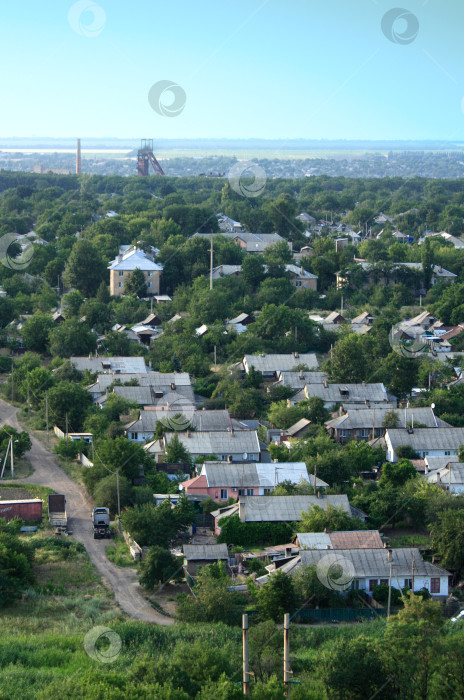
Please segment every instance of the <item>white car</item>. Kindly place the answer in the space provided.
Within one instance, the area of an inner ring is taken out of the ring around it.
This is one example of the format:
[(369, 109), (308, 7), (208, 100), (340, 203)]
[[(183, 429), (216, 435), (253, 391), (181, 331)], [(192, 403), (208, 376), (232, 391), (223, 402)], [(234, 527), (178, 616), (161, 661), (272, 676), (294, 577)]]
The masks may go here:
[(459, 620), (464, 618), (464, 610), (463, 610), (455, 617), (451, 618), (451, 621), (454, 622), (458, 621)]

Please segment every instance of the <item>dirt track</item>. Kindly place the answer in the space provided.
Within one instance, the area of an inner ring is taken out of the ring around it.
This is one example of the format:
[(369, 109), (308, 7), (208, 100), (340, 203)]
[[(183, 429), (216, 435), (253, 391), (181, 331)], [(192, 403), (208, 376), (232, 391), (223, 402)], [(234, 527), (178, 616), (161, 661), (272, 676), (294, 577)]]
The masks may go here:
[[(173, 619), (160, 614), (142, 596), (137, 582), (135, 569), (118, 567), (107, 559), (105, 548), (108, 543), (104, 540), (94, 540), (90, 516), (93, 505), (85, 489), (73, 481), (58, 465), (53, 455), (44, 448), (40, 442), (31, 435), (32, 449), (26, 454), (26, 458), (30, 463), (34, 470), (32, 475), (17, 482), (37, 484), (53, 488), (56, 492), (65, 494), (67, 502), (68, 526), (74, 538), (84, 545), (91, 560), (103, 578), (107, 580), (113, 591), (117, 602), (125, 613), (135, 619), (166, 626), (173, 625)], [(22, 429), (18, 422), (17, 415), (18, 409), (0, 399), (0, 424), (8, 424), (18, 430)]]

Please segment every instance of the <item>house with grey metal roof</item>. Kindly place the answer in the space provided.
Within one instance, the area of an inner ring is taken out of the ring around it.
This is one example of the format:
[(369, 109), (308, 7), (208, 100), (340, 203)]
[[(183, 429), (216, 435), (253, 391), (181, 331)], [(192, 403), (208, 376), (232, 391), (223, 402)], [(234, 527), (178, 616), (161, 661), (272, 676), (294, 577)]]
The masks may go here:
[(290, 277), (292, 284), (297, 288), (302, 288), (311, 289), (317, 291), (317, 284), (318, 276), (306, 271), (303, 267), (292, 264), (286, 264), (285, 268)]
[(409, 446), (418, 454), (420, 458), (431, 457), (447, 457), (457, 455), (460, 447), (464, 445), (464, 428), (452, 427), (442, 427), (438, 428), (422, 428), (406, 429), (402, 428), (388, 429), (385, 434), (385, 438), (387, 450), (387, 460), (391, 462), (398, 462), (397, 450), (401, 446)]
[(256, 431), (247, 430), (211, 431), (197, 432), (188, 430), (184, 432), (166, 432), (162, 441), (154, 441), (143, 447), (157, 460), (161, 457), (172, 438), (175, 434), (193, 459), (214, 455), (221, 461), (237, 462), (248, 461), (254, 462), (261, 460), (261, 445)]
[(291, 406), (299, 402), (317, 396), (323, 400), (325, 408), (330, 409), (339, 404), (346, 406), (375, 406), (379, 405), (391, 408), (397, 408), (397, 398), (388, 392), (382, 383), (367, 383), (365, 382), (356, 384), (336, 383), (331, 383), (324, 381), (323, 383), (313, 384), (306, 384), (304, 388), (288, 400)]
[(301, 419), (284, 431), (286, 438), (298, 438), (302, 437), (306, 433), (307, 433), (311, 424), (311, 421), (305, 418), (301, 418)]
[(339, 579), (340, 591), (358, 590), (371, 595), (376, 585), (389, 586), (390, 566), (392, 571), (391, 586), (399, 590), (406, 588), (416, 591), (426, 588), (432, 597), (438, 599), (446, 599), (448, 595), (449, 572), (443, 568), (424, 560), (418, 548), (400, 548), (388, 549), (375, 548), (371, 549), (358, 548), (354, 549), (339, 549), (335, 551), (326, 551), (322, 549), (301, 549), (299, 554), (278, 567), (278, 561), (269, 567), (270, 573), (257, 579), (258, 583), (265, 584), (276, 569), (293, 576), (301, 567), (315, 566), (320, 577), (329, 577), (334, 569), (342, 569)]
[(160, 276), (163, 269), (162, 265), (153, 261), (153, 256), (134, 246), (122, 246), (117, 257), (107, 266), (110, 273), (110, 294), (113, 296), (119, 296), (124, 294), (125, 281), (130, 273), (137, 269), (143, 273), (148, 294), (152, 295), (159, 294)]
[(345, 407), (345, 412), (325, 423), (328, 431), (335, 440), (342, 442), (350, 439), (365, 440), (383, 436), (385, 432), (384, 421), (393, 413), (397, 419), (397, 427), (420, 426), (429, 428), (452, 427), (447, 423), (434, 415), (432, 407), (414, 407), (403, 409), (394, 409), (376, 404), (371, 408), (354, 408), (349, 406)]
[(143, 442), (153, 437), (159, 422), (165, 430), (185, 430), (190, 429), (199, 432), (209, 431), (240, 430), (248, 430), (247, 426), (232, 418), (227, 410), (204, 410), (198, 411), (190, 404), (184, 406), (179, 402), (171, 407), (163, 410), (140, 410), (138, 419), (125, 426), (125, 435), (133, 442)]
[(145, 364), (144, 357), (97, 357), (89, 356), (87, 357), (71, 357), (70, 361), (73, 367), (79, 371), (83, 372), (87, 370), (92, 373), (98, 373), (113, 374), (117, 375), (122, 374), (148, 373), (148, 369)]
[(298, 370), (300, 371), (282, 371), (277, 373), (277, 380), (273, 386), (285, 386), (290, 388), (299, 390), (304, 389), (305, 384), (322, 383), (329, 380), (326, 372), (314, 370), (310, 371)]
[[(178, 386), (174, 389), (149, 386), (123, 386), (115, 385), (111, 392), (131, 402), (144, 407), (164, 408), (177, 412), (194, 411), (196, 406), (193, 387), (189, 386)], [(98, 398), (96, 401), (99, 406), (104, 406), (108, 397), (108, 393), (103, 396)]]
[(94, 400), (105, 394), (110, 386), (116, 383), (122, 385), (134, 381), (139, 387), (148, 386), (154, 387), (155, 391), (166, 393), (169, 391), (174, 390), (179, 386), (191, 386), (191, 381), (188, 373), (164, 373), (146, 370), (140, 373), (134, 373), (130, 374), (124, 373), (114, 373), (98, 374), (95, 383), (87, 387), (87, 391), (91, 394)]
[(426, 473), (424, 478), (430, 483), (436, 484), (449, 491), (455, 493), (464, 493), (464, 463), (460, 462), (450, 462), (449, 460), (446, 466)]
[(347, 549), (382, 549), (384, 546), (378, 530), (357, 530), (353, 531), (328, 531), (316, 533), (298, 533), (293, 541), (299, 550), (308, 549), (330, 550)]
[(305, 462), (265, 463), (240, 463), (204, 462), (199, 475), (182, 483), (181, 488), (188, 494), (197, 494), (206, 495), (219, 502), (226, 501), (231, 497), (236, 498), (244, 496), (265, 496), (281, 483), (289, 481), (294, 484), (304, 483), (317, 489), (324, 489), (328, 487), (327, 483), (320, 479), (308, 474)]
[(195, 576), (200, 568), (200, 567), (221, 561), (227, 565), (229, 560), (228, 548), (226, 544), (197, 544), (193, 545), (183, 545), (184, 565), (190, 575)]
[(263, 374), (263, 377), (269, 379), (281, 372), (290, 371), (295, 371), (295, 368), (302, 365), (307, 367), (308, 370), (317, 369), (319, 364), (315, 353), (302, 353), (295, 352), (286, 354), (265, 354), (245, 355), (243, 359), (243, 366), (246, 373), (248, 374), (252, 366)]

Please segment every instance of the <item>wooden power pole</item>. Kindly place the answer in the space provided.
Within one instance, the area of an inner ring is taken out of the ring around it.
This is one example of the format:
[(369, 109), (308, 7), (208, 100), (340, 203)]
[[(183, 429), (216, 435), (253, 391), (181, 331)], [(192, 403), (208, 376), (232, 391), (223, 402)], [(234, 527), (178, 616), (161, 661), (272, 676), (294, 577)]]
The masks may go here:
[(242, 627), (243, 661), (243, 695), (250, 695), (249, 678), (249, 663), (248, 640), (248, 615), (243, 613), (242, 618)]
[(290, 614), (286, 613), (284, 616), (284, 685), (286, 697), (289, 698), (290, 696), (290, 643), (289, 639), (290, 627)]

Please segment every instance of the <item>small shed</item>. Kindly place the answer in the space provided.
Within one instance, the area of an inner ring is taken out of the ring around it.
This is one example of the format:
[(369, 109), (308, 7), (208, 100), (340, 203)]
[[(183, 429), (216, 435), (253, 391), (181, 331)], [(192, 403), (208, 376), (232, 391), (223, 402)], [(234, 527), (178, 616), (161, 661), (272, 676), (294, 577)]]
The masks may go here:
[(229, 559), (227, 545), (223, 544), (203, 545), (184, 545), (183, 549), (184, 557), (184, 565), (189, 574), (193, 576), (197, 574), (200, 567), (213, 563), (221, 561), (227, 564)]
[(40, 521), (42, 518), (42, 509), (43, 503), (41, 499), (26, 499), (24, 500), (10, 500), (0, 501), (0, 517), (4, 518), (8, 521), (12, 520), (16, 517), (24, 521), (29, 522)]

